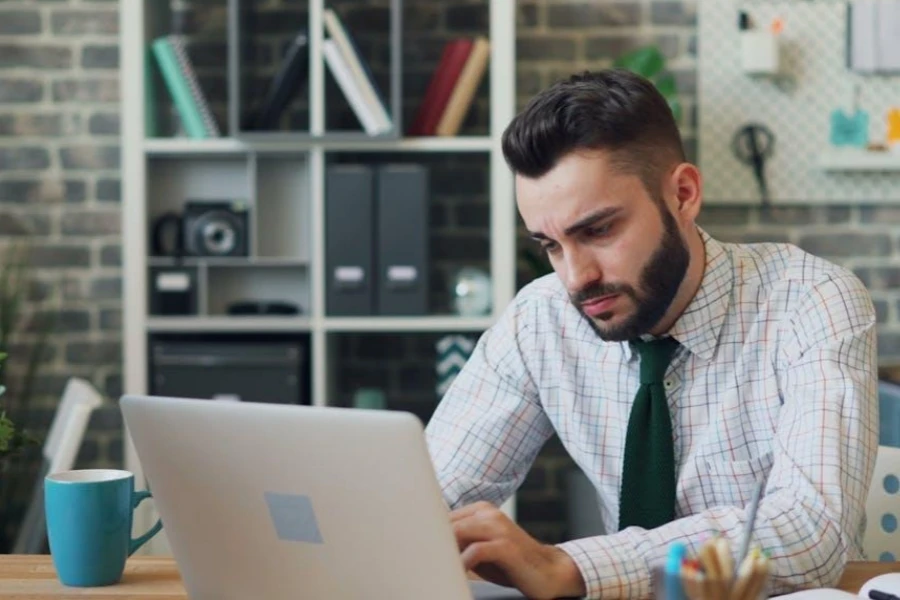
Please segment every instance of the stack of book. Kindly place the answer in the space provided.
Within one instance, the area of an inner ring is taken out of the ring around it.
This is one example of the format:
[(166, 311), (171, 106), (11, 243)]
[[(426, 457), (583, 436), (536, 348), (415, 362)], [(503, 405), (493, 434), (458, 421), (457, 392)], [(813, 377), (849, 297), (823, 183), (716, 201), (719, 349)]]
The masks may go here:
[[(154, 40), (151, 47), (152, 52), (181, 122), (185, 135), (190, 138), (200, 139), (221, 136), (221, 132), (199, 83), (190, 59), (186, 51), (183, 37), (175, 35), (168, 35)], [(148, 123), (148, 129), (155, 129), (155, 124)], [(151, 130), (147, 134), (152, 137), (156, 132)], [(153, 87), (148, 83), (148, 94)]]
[(484, 36), (475, 38), (460, 38), (449, 41), (444, 47), (440, 58), (408, 133), (413, 136), (452, 136), (457, 134), (473, 102), (476, 92), (485, 74), (490, 54), (490, 43)]
[[(452, 39), (446, 44), (408, 134), (414, 136), (453, 136), (458, 133), (485, 75), (490, 55), (490, 43), (486, 37)], [(323, 13), (326, 36), (323, 40), (322, 50), (325, 63), (366, 133), (375, 136), (391, 132), (393, 128), (392, 118), (368, 68), (341, 20), (333, 9), (326, 8)], [(152, 53), (180, 119), (185, 135), (191, 138), (220, 137), (222, 134), (201, 88), (180, 36), (170, 35), (154, 39)], [(283, 59), (278, 72), (272, 81), (261, 107), (243, 126), (252, 130), (269, 130), (277, 128), (282, 112), (307, 77), (308, 52), (308, 37), (306, 32), (299, 32)]]
[(333, 9), (328, 8), (323, 11), (327, 36), (323, 42), (323, 54), (328, 67), (367, 134), (373, 136), (389, 132), (392, 128), (392, 121), (386, 109), (385, 104), (375, 85), (371, 72), (362, 61), (356, 48), (341, 21)]

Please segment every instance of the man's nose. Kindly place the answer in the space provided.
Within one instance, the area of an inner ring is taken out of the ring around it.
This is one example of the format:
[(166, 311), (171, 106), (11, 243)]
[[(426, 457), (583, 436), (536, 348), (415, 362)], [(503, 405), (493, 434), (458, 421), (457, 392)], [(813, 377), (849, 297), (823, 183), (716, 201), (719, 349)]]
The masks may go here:
[(566, 260), (567, 286), (570, 293), (576, 293), (583, 289), (590, 284), (597, 282), (601, 279), (602, 274), (598, 264), (590, 254), (576, 249), (567, 253)]

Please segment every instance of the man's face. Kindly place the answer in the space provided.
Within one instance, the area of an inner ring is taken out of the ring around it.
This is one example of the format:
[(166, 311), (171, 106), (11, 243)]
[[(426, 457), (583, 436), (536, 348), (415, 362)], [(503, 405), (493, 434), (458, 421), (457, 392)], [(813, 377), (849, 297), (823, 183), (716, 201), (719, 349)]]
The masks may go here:
[(538, 179), (516, 178), (517, 203), (525, 225), (545, 251), (553, 268), (567, 289), (573, 303), (605, 341), (624, 341), (649, 332), (663, 317), (680, 287), (689, 263), (689, 252), (674, 218), (665, 205), (661, 207), (648, 193), (642, 182), (636, 175), (624, 173), (609, 164), (605, 151), (570, 153), (550, 171)]

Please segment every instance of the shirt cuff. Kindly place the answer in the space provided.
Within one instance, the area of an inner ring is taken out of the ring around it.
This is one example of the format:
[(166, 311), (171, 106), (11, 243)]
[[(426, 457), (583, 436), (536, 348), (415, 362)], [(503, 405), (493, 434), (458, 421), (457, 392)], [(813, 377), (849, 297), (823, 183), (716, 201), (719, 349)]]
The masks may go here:
[(586, 590), (585, 598), (589, 600), (601, 600), (605, 598), (649, 597), (651, 592), (651, 574), (645, 560), (635, 554), (633, 544), (626, 542), (619, 536), (597, 536), (557, 544), (557, 547), (567, 553), (575, 563), (583, 579)]

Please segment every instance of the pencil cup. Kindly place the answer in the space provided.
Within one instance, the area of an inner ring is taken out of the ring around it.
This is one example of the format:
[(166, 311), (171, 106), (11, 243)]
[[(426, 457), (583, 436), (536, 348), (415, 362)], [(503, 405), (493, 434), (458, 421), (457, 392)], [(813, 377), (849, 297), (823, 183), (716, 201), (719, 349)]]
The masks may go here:
[(654, 600), (766, 600), (769, 596), (769, 577), (767, 573), (755, 572), (734, 581), (714, 578), (709, 578), (702, 574), (694, 574), (686, 576), (667, 573), (664, 567), (660, 566), (652, 570), (652, 591)]

